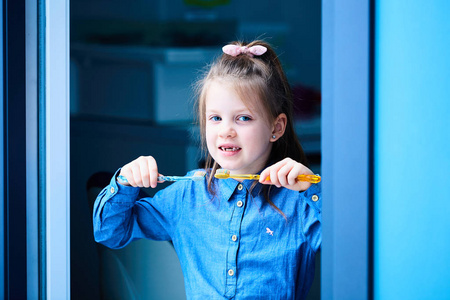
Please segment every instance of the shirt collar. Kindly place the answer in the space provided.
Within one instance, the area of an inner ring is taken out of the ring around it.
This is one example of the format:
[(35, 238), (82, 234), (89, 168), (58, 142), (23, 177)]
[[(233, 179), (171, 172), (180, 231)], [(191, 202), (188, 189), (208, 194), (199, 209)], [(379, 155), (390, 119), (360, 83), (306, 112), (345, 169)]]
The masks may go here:
[[(240, 183), (249, 191), (254, 182), (254, 180), (243, 180), (243, 182), (240, 182), (235, 179), (229, 178), (225, 179), (215, 179), (215, 184), (217, 184), (218, 189), (220, 196), (220, 198), (229, 201)], [(252, 192), (252, 196), (255, 197), (260, 191), (263, 185), (258, 183), (253, 189)]]
[(218, 188), (218, 193), (220, 194), (220, 198), (228, 201), (237, 187), (239, 183), (237, 180), (230, 178), (226, 178), (228, 179), (213, 179), (216, 181), (214, 182)]

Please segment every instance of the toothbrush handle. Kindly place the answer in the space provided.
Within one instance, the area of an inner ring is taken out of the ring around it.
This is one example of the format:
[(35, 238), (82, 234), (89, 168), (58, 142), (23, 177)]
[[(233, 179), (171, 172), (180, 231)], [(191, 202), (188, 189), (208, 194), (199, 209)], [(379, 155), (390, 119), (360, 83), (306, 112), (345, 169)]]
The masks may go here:
[[(193, 177), (191, 176), (158, 176), (158, 181), (172, 181), (189, 180), (193, 180)], [(118, 183), (128, 183), (128, 180), (122, 175), (117, 176)]]
[(237, 178), (243, 179), (254, 180), (258, 180), (260, 179), (260, 175), (256, 174), (244, 174), (242, 175), (237, 175)]
[(158, 181), (173, 181), (188, 180), (192, 180), (192, 177), (190, 176), (158, 176)]
[(321, 177), (318, 175), (299, 175), (298, 177), (297, 175), (297, 180), (302, 181), (304, 181), (312, 183), (319, 183), (321, 181)]
[[(321, 181), (321, 177), (318, 175), (309, 175), (301, 174), (303, 175), (298, 175), (297, 178), (298, 181), (303, 181), (313, 183), (319, 183)], [(266, 180), (270, 180), (270, 176), (268, 176)]]
[(121, 175), (120, 175), (118, 176), (117, 177), (117, 181), (122, 184), (127, 183), (128, 183), (128, 181), (125, 176)]
[[(158, 181), (173, 181), (177, 180), (174, 178), (177, 176), (158, 176)], [(128, 183), (128, 181), (126, 177), (122, 175), (117, 176), (118, 183)]]

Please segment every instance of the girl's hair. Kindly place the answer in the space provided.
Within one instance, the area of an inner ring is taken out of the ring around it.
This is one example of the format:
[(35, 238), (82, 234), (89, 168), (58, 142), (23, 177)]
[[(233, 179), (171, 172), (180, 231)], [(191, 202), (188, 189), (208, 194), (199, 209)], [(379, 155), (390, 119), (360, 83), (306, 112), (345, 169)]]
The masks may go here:
[[(207, 93), (210, 83), (215, 80), (219, 80), (228, 84), (235, 90), (245, 104), (252, 99), (258, 99), (270, 124), (283, 112), (287, 117), (286, 129), (283, 136), (273, 143), (272, 149), (266, 164), (272, 164), (288, 157), (308, 166), (305, 154), (295, 133), (293, 123), (293, 101), (291, 89), (276, 53), (268, 43), (259, 39), (248, 44), (241, 42), (234, 42), (230, 44), (249, 47), (259, 45), (266, 47), (267, 51), (263, 55), (251, 57), (248, 53), (232, 56), (224, 53), (211, 65), (208, 72), (197, 84), (198, 95), (197, 100), (198, 118), (200, 126), (202, 145), (206, 156), (205, 169), (208, 174), (208, 189), (215, 196), (213, 176), (219, 167), (207, 150), (205, 136), (206, 119), (205, 114), (205, 105)], [(286, 218), (283, 212), (273, 204), (269, 196), (271, 186), (263, 185), (264, 197), (273, 208)]]

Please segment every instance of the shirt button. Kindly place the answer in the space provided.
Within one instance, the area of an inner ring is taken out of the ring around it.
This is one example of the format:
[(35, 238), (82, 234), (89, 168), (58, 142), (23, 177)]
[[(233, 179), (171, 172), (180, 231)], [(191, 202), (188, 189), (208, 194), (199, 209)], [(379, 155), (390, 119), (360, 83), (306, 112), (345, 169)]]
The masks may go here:
[(115, 188), (113, 187), (110, 188), (110, 192), (112, 195), (115, 191)]
[(243, 206), (243, 202), (242, 201), (238, 201), (237, 204), (238, 207), (242, 207)]
[(231, 269), (229, 269), (228, 274), (229, 276), (233, 276), (234, 275), (234, 271)]
[(235, 235), (233, 235), (232, 238), (233, 241), (237, 241), (237, 236)]
[(319, 198), (317, 195), (313, 195), (312, 197), (312, 201), (316, 202), (317, 200), (318, 202)]
[(238, 185), (238, 189), (240, 192), (243, 188), (243, 185), (241, 184)]

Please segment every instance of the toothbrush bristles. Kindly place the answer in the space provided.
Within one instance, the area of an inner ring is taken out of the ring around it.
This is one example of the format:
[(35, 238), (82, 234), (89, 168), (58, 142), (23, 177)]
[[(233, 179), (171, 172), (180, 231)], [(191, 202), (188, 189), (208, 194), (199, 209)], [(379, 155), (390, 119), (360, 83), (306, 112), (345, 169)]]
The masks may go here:
[(230, 171), (226, 169), (218, 169), (215, 174), (214, 177), (220, 179), (225, 179), (230, 177)]
[(196, 171), (192, 177), (191, 179), (195, 181), (199, 181), (203, 180), (206, 175), (206, 172), (204, 171)]

